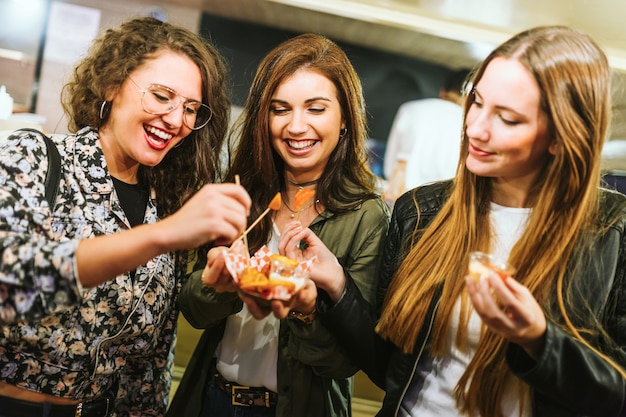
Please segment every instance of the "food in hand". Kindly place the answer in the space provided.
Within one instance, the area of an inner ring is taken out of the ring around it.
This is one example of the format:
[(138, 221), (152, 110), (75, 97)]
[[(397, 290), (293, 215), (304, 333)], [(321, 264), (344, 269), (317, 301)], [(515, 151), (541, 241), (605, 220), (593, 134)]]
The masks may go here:
[(282, 204), (282, 200), (281, 195), (280, 193), (276, 193), (276, 194), (270, 202), (268, 206), (269, 209), (275, 211), (279, 210)]
[(493, 255), (481, 252), (471, 252), (470, 255), (468, 274), (475, 282), (479, 282), (482, 277), (487, 277), (495, 273), (504, 281), (509, 277), (512, 276), (515, 271), (508, 263), (496, 259)]
[(280, 286), (284, 287), (288, 291), (295, 291), (296, 287), (296, 283), (292, 278), (295, 273), (295, 269), (300, 263), (283, 255), (273, 254), (270, 257), (270, 263), (260, 271), (255, 267), (249, 267), (244, 270), (239, 280), (239, 285), (241, 289), (248, 291), (253, 291), (258, 293), (262, 293)]
[(226, 253), (226, 265), (236, 285), (245, 293), (266, 300), (288, 300), (304, 286), (310, 270), (316, 258), (301, 262), (278, 254), (271, 254), (265, 245), (249, 259), (242, 254), (231, 251)]

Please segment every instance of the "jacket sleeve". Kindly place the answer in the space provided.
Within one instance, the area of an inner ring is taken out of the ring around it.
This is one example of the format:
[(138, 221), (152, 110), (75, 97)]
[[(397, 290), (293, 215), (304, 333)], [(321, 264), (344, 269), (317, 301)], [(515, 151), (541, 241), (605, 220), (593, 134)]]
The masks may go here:
[[(557, 404), (577, 415), (611, 417), (626, 416), (626, 381), (618, 370), (594, 351), (580, 342), (553, 321), (548, 320), (543, 353), (537, 361), (533, 360), (518, 345), (510, 344), (507, 350), (507, 362), (514, 373), (532, 387), (536, 394), (536, 401)], [(626, 369), (626, 236), (622, 220), (596, 239), (585, 266), (574, 268), (574, 274), (583, 288), (584, 300), (575, 300), (574, 306), (588, 305), (592, 312), (604, 326), (610, 340), (590, 336), (588, 342), (611, 358), (622, 370)]]
[[(389, 216), (387, 207), (381, 199), (365, 201), (357, 213), (350, 213), (342, 220), (340, 215), (334, 227), (333, 238), (329, 239), (322, 229), (320, 236), (329, 249), (335, 253), (346, 274), (355, 285), (359, 294), (363, 294), (363, 302), (368, 305), (374, 302), (382, 245), (388, 228)], [(352, 375), (359, 369), (352, 357), (352, 352), (347, 351), (340, 345), (336, 333), (330, 330), (325, 321), (316, 319), (311, 325), (305, 325), (290, 317), (287, 322), (291, 329), (289, 343), (289, 353), (298, 360), (313, 367), (316, 373), (322, 376), (337, 378), (344, 378)], [(320, 290), (320, 297), (325, 297), (324, 293)]]
[(368, 376), (377, 385), (382, 388), (388, 359), (391, 351), (390, 343), (382, 340), (374, 331), (379, 316), (380, 310), (388, 285), (401, 257), (400, 251), (404, 237), (403, 232), (405, 228), (401, 226), (405, 214), (401, 202), (397, 202), (388, 229), (381, 253), (381, 264), (377, 283), (376, 296), (374, 300), (367, 300), (351, 273), (347, 273), (347, 279), (346, 288), (340, 300), (334, 305), (323, 292), (318, 300), (318, 307), (322, 323), (334, 333), (345, 350), (350, 353), (354, 361)]
[[(411, 190), (396, 200), (383, 247), (375, 300), (373, 304), (367, 301), (353, 279), (349, 276), (344, 296), (334, 305), (325, 297), (321, 297), (318, 303), (323, 323), (336, 334), (345, 350), (351, 354), (355, 362), (368, 376), (374, 383), (383, 389), (388, 362), (394, 350), (393, 344), (381, 338), (375, 331), (387, 290), (396, 271), (410, 247), (419, 218), (421, 228), (432, 219), (446, 195), (451, 183), (446, 181), (440, 183)], [(419, 201), (419, 215), (417, 201)]]
[(626, 416), (626, 382), (622, 376), (602, 358), (575, 340), (552, 322), (548, 322), (544, 352), (540, 359), (536, 362), (517, 345), (511, 344), (507, 352), (507, 361), (513, 372), (532, 387), (537, 394), (537, 400), (543, 397), (581, 415), (603, 417), (617, 417)]
[(194, 327), (200, 329), (209, 328), (219, 324), (230, 315), (238, 313), (243, 307), (243, 301), (238, 297), (237, 293), (218, 293), (212, 288), (203, 285), (201, 279), (202, 270), (195, 270), (189, 277), (182, 287), (178, 302), (181, 311), (188, 322)]
[(74, 256), (77, 244), (76, 240), (66, 240), (62, 242), (55, 240), (52, 228), (52, 216), (45, 195), (44, 184), (48, 165), (45, 144), (42, 138), (29, 131), (9, 136), (0, 149), (0, 291), (2, 295), (0, 305), (0, 323), (11, 323), (21, 320), (31, 320), (72, 307), (80, 300), (80, 288), (76, 275)]

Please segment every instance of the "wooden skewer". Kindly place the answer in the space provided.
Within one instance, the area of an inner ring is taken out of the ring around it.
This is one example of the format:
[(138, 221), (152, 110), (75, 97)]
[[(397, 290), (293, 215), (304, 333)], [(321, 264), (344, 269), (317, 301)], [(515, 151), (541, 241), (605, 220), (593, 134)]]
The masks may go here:
[(268, 207), (238, 238), (233, 241), (230, 247), (231, 249), (235, 243), (242, 239), (244, 239), (249, 231), (256, 226), (265, 215), (271, 210), (278, 210), (282, 204), (281, 197), (280, 193), (277, 193), (271, 201)]
[[(249, 249), (247, 237), (244, 233), (243, 237), (243, 241), (244, 243), (246, 256), (248, 257), (250, 256), (249, 251)], [(238, 185), (240, 185), (240, 178), (238, 174), (236, 174), (235, 177), (235, 183)]]

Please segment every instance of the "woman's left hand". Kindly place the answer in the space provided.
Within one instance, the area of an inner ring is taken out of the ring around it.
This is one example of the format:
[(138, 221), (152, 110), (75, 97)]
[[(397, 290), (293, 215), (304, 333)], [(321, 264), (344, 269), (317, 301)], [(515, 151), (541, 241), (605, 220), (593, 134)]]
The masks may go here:
[(279, 245), (280, 252), (291, 258), (302, 261), (315, 257), (316, 261), (310, 272), (310, 277), (320, 289), (324, 290), (333, 302), (337, 302), (343, 293), (346, 283), (346, 278), (342, 267), (339, 263), (336, 257), (312, 231), (308, 228), (303, 228), (299, 222), (291, 222), (286, 225), (282, 233)]
[(547, 324), (544, 311), (527, 288), (519, 283), (514, 278), (509, 277), (504, 280), (496, 274), (492, 274), (488, 277), (481, 278), (477, 283), (474, 278), (467, 276), (466, 283), (470, 298), (475, 310), (489, 328), (511, 342), (520, 345), (533, 359), (538, 359), (543, 351), (545, 333)]

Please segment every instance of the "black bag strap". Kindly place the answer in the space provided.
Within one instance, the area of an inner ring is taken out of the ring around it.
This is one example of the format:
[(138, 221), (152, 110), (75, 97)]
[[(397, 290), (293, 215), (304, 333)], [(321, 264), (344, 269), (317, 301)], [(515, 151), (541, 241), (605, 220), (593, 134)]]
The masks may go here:
[(48, 164), (48, 170), (45, 181), (45, 197), (49, 204), (50, 210), (52, 210), (54, 206), (59, 188), (59, 184), (61, 172), (61, 158), (58, 149), (50, 137), (38, 130), (29, 128), (22, 128), (21, 131), (27, 131), (43, 137), (47, 148)]

